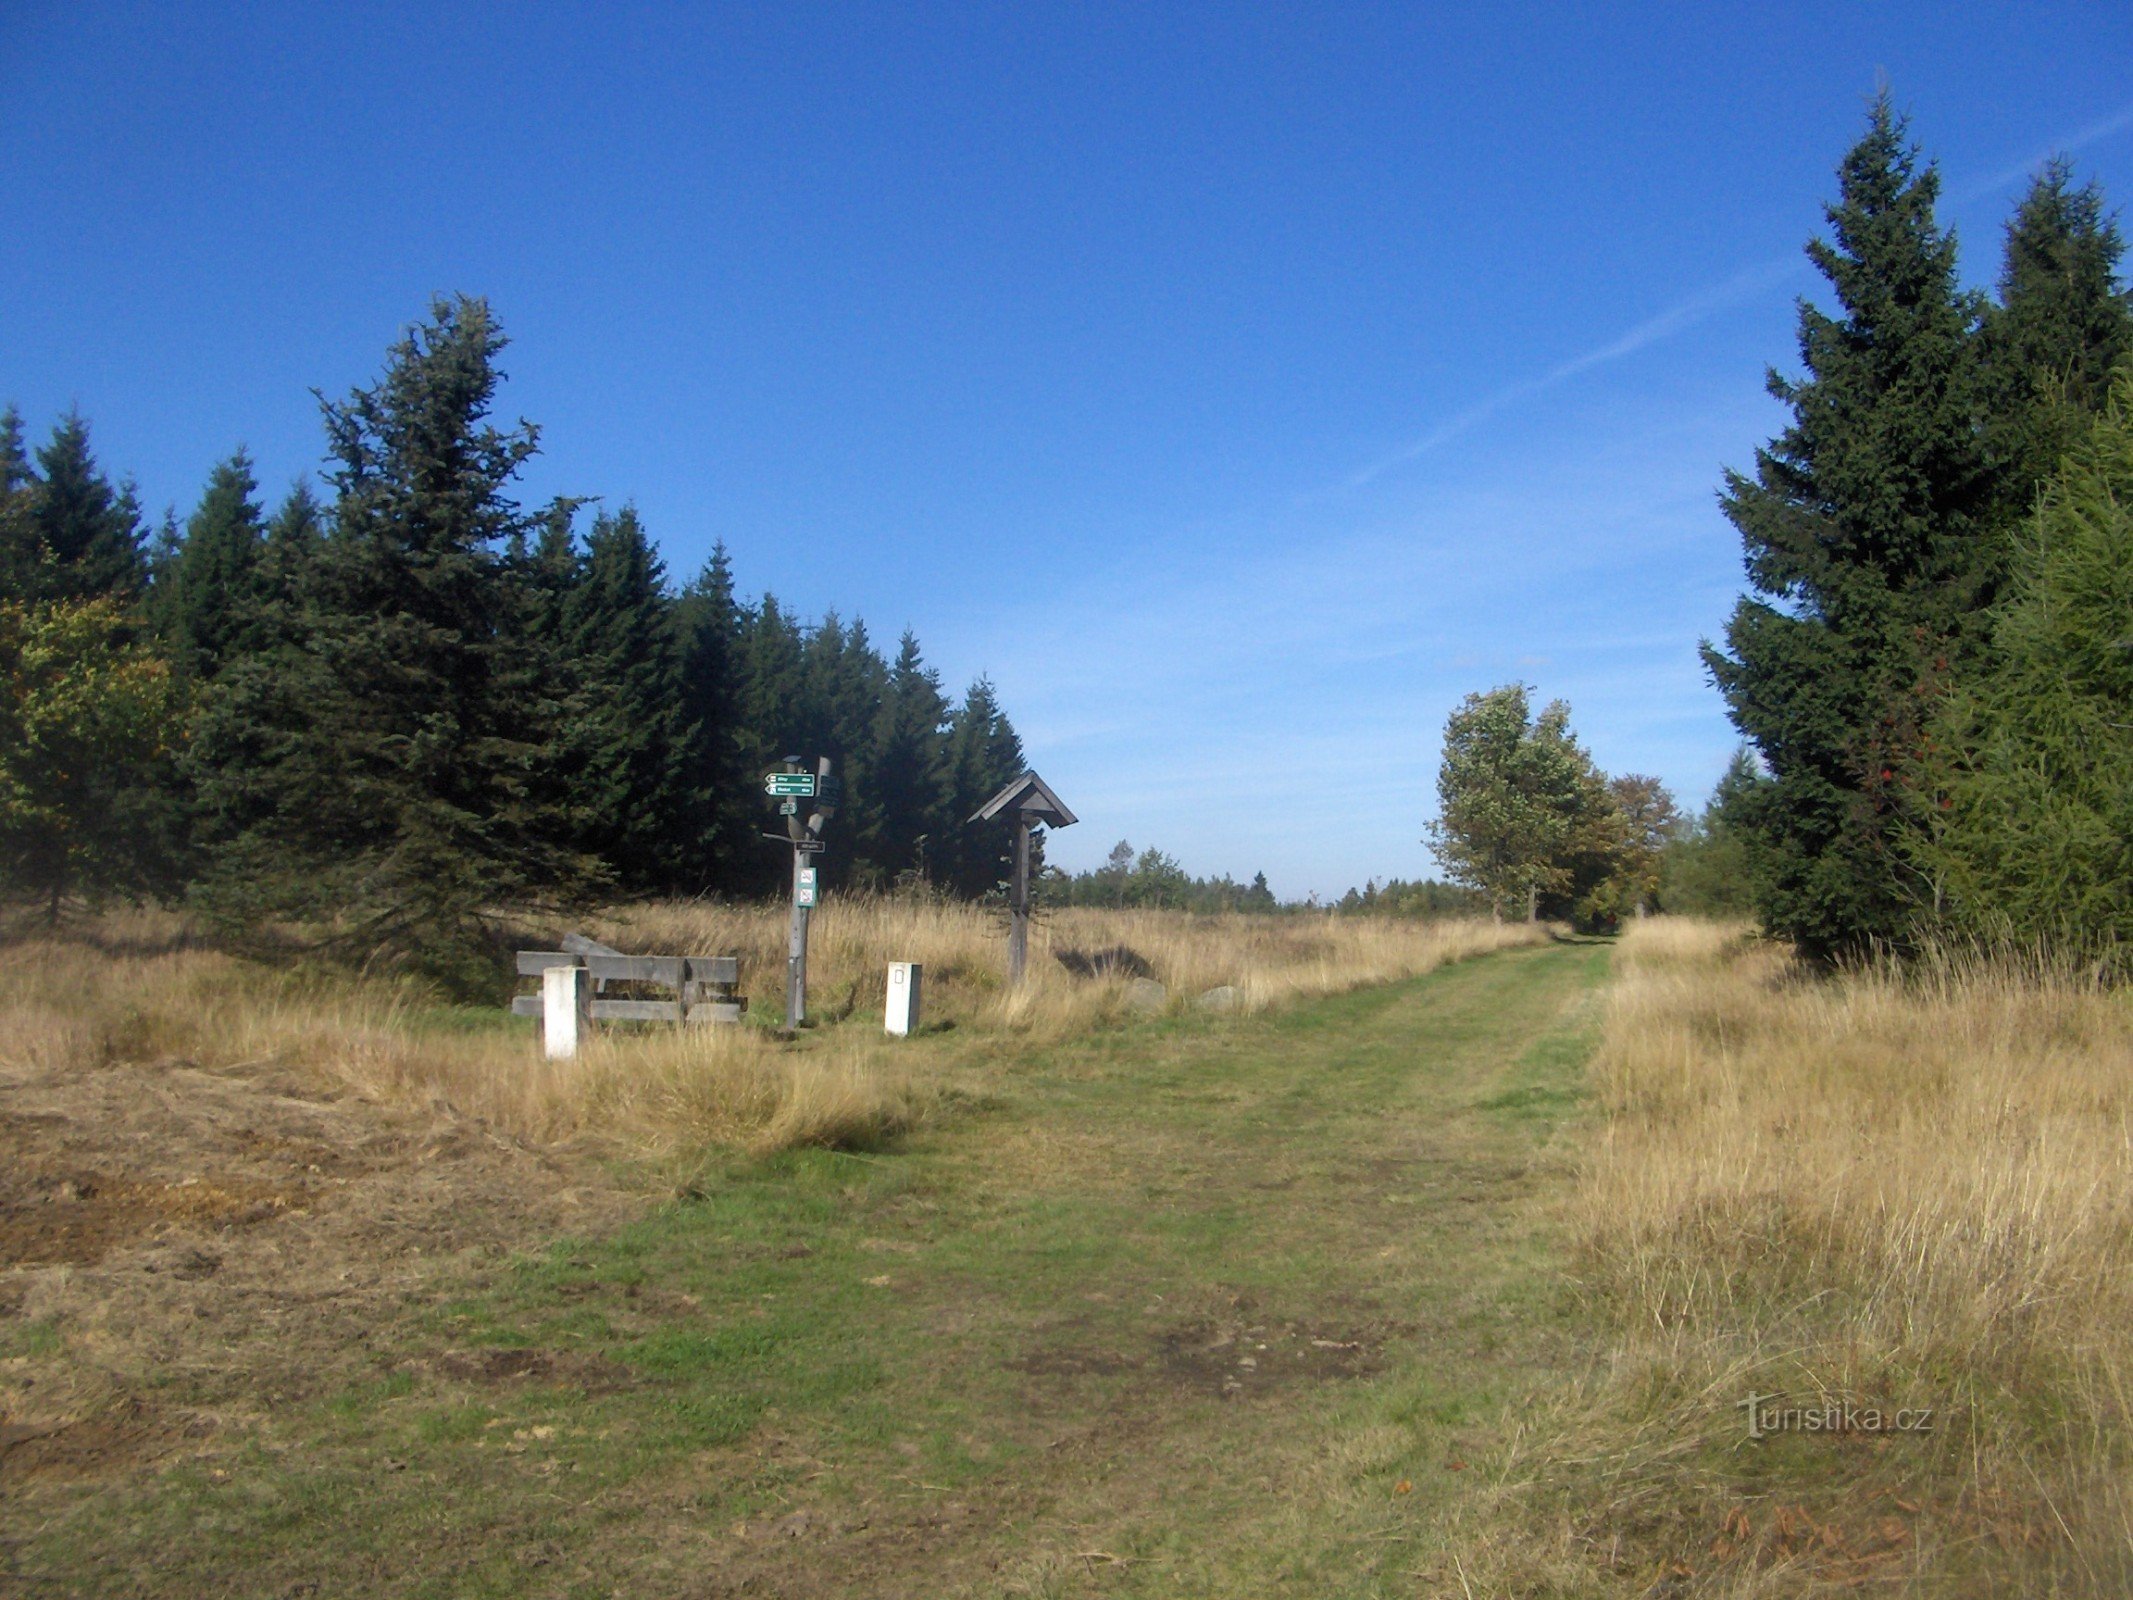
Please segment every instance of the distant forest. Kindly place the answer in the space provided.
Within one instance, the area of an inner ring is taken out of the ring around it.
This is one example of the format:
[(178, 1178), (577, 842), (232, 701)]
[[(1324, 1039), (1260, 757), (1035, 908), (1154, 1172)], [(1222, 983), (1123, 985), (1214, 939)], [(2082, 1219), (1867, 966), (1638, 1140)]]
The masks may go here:
[(844, 788), (822, 872), (831, 887), (924, 883), (948, 895), (983, 895), (1001, 879), (1010, 834), (963, 820), (1024, 766), (1021, 741), (984, 677), (952, 701), (910, 632), (885, 656), (859, 619), (802, 620), (769, 594), (743, 603), (723, 544), (685, 586), (672, 583), (636, 510), (567, 498), (527, 511), (510, 492), (538, 430), (491, 423), (504, 338), (486, 302), (456, 297), (393, 347), (379, 383), (324, 406), (327, 498), (302, 483), (270, 510), (242, 451), (215, 468), (192, 515), (148, 532), (132, 488), (105, 475), (80, 416), (63, 417), (32, 457), (17, 412), (0, 419), (0, 869), (10, 890), (56, 911), (68, 896), (143, 895), (185, 900), (235, 930), (278, 921), (329, 924), (362, 948), (448, 945), (491, 908), (624, 895), (767, 895), (786, 882), (790, 853), (759, 836), (779, 824), (760, 777), (789, 753), (832, 757)]
[(1136, 852), (1129, 840), (1117, 842), (1101, 867), (1070, 875), (1052, 867), (1038, 878), (1034, 892), (1040, 905), (1138, 909), (1171, 909), (1202, 913), (1324, 910), (1338, 913), (1422, 917), (1469, 915), (1487, 909), (1486, 897), (1474, 891), (1435, 881), (1372, 880), (1362, 889), (1351, 887), (1335, 901), (1322, 905), (1315, 897), (1286, 905), (1276, 900), (1262, 871), (1245, 885), (1228, 876), (1202, 878), (1191, 876), (1177, 860), (1153, 846)]

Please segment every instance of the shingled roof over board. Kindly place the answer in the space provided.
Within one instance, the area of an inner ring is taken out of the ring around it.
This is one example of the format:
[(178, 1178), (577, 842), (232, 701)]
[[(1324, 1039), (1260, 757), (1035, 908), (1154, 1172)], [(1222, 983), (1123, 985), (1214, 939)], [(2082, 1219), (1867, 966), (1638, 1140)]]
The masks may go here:
[(1077, 818), (1035, 772), (1026, 770), (985, 803), (969, 820), (973, 822), (990, 820), (1011, 811), (1026, 817), (1032, 823), (1057, 828), (1075, 824)]

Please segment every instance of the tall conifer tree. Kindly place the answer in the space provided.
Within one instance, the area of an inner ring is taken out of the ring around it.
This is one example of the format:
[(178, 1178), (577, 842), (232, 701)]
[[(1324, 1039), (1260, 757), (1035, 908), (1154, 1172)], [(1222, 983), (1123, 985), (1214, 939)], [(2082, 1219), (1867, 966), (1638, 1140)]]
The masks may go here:
[(2070, 163), (2058, 158), (2036, 178), (2008, 225), (1998, 304), (1987, 315), (1985, 344), (1992, 437), (2004, 463), (2009, 515), (2026, 518), (2039, 488), (2104, 406), (2114, 369), (2133, 352), (2133, 302), (2116, 277), (2124, 241), (2095, 183), (2074, 187)]
[(30, 595), (40, 561), (40, 549), (34, 519), (36, 477), (25, 444), (21, 416), (12, 405), (0, 412), (0, 592), (21, 598)]
[(926, 850), (937, 853), (953, 832), (947, 810), (948, 780), (946, 733), (950, 712), (936, 671), (924, 664), (916, 634), (906, 629), (888, 677), (877, 736), (876, 788), (880, 812), (878, 859), (884, 878), (893, 883), (902, 875), (919, 873)]
[(585, 694), (565, 733), (580, 852), (605, 859), (625, 887), (639, 891), (675, 888), (684, 880), (680, 834), (687, 821), (682, 782), (684, 720), (681, 699), (681, 665), (662, 565), (631, 506), (594, 520), (580, 574), (563, 600), (563, 629), (574, 682)]
[(1990, 515), (1996, 491), (1981, 434), (1976, 300), (1957, 287), (1955, 239), (1934, 220), (1938, 175), (1919, 160), (1885, 94), (1872, 108), (1867, 133), (1841, 163), (1839, 201), (1826, 211), (1834, 238), (1807, 247), (1837, 298), (1837, 316), (1800, 304), (1801, 379), (1769, 374), (1770, 392), (1792, 410), (1793, 423), (1759, 455), (1754, 478), (1728, 473), (1722, 506), (1742, 538), (1752, 596), (1738, 602), (1722, 650), (1706, 645), (1704, 654), (1737, 726), (1755, 744), (1772, 776), (1749, 809), (1766, 925), (1824, 960), (1900, 937), (1915, 886), (1906, 880), (1898, 837), (1906, 807), (1898, 790), (1911, 773), (1937, 676), (1958, 668), (1980, 633), (1973, 616), (1999, 564)]
[[(767, 591), (756, 605), (743, 611), (740, 628), (738, 745), (741, 770), (751, 778), (772, 769), (788, 754), (805, 755), (801, 686), (804, 642), (799, 627)], [(776, 892), (788, 879), (788, 865), (773, 845), (757, 837), (775, 821), (756, 791), (743, 804), (751, 821), (746, 841), (738, 841), (730, 859), (738, 892), (757, 896)]]
[[(1026, 768), (1022, 746), (987, 676), (974, 680), (953, 717), (949, 736), (953, 837), (946, 861), (948, 883), (958, 894), (971, 899), (995, 890), (1011, 871), (1015, 824), (1008, 818), (997, 818), (989, 824), (969, 821), (979, 807)], [(1041, 864), (1033, 853), (1032, 870)]]
[(743, 616), (736, 600), (729, 552), (722, 541), (676, 604), (676, 627), (681, 646), (681, 707), (686, 730), (682, 781), (692, 810), (687, 867), (691, 891), (737, 892), (769, 856), (768, 844), (755, 836), (764, 829), (759, 791), (746, 772), (740, 670)]
[(260, 647), (266, 597), (265, 522), (256, 498), (257, 484), (248, 456), (241, 450), (213, 470), (206, 490), (173, 557), (159, 569), (154, 606), (158, 626), (176, 667), (193, 678), (213, 678), (227, 660)]
[(244, 824), (240, 837), (224, 840), (220, 906), (245, 914), (266, 908), (334, 920), (345, 936), (411, 951), (440, 964), (456, 958), (488, 908), (571, 880), (584, 863), (567, 861), (546, 845), (559, 830), (541, 811), (516, 685), (502, 552), (523, 523), (507, 487), (537, 443), (530, 424), (504, 432), (489, 424), (503, 339), (484, 301), (462, 297), (435, 303), (431, 319), (395, 346), (380, 384), (324, 406), (336, 496), (331, 529), (307, 565), (300, 648), (282, 652), (286, 683), (230, 731), (251, 743), (257, 765), (224, 777), (249, 790), (221, 809)]
[(1987, 668), (1952, 694), (1936, 728), (1954, 758), (1916, 852), (1936, 887), (1935, 909), (1965, 934), (1990, 940), (2013, 936), (2027, 950), (2050, 946), (2105, 960), (2123, 972), (2133, 954), (2133, 653), (2127, 636), (2133, 624), (2133, 369), (2123, 370), (2103, 414), (2074, 443), (2041, 497), (2017, 553), (2010, 596), (1997, 613)]
[(804, 646), (800, 725), (796, 746), (804, 756), (831, 756), (842, 792), (835, 824), (835, 844), (822, 863), (827, 883), (877, 885), (883, 878), (878, 859), (880, 810), (876, 790), (876, 736), (888, 669), (871, 645), (864, 623), (855, 620), (849, 627), (832, 611), (809, 633)]
[[(42, 601), (110, 596), (127, 605), (139, 598), (145, 583), (144, 531), (131, 485), (114, 487), (99, 469), (90, 446), (88, 425), (72, 412), (56, 426), (50, 441), (36, 455), (41, 472), (32, 480), (25, 524), (26, 547), (12, 552), (7, 564), (18, 576), (23, 597)], [(22, 471), (18, 463), (2, 468), (11, 476)]]

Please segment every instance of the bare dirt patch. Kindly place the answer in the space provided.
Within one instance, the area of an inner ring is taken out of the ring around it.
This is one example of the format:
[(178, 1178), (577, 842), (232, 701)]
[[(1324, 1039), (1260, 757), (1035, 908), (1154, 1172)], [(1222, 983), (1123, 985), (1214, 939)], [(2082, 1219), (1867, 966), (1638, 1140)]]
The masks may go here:
[(1240, 1322), (1200, 1321), (1169, 1329), (1156, 1336), (1158, 1366), (1173, 1382), (1228, 1398), (1249, 1398), (1291, 1385), (1365, 1377), (1385, 1367), (1384, 1349), (1393, 1331), (1383, 1328), (1333, 1330), (1305, 1323), (1247, 1324)]
[[(541, 1150), (502, 1137), (444, 1106), (415, 1110), (380, 1106), (265, 1062), (249, 1071), (210, 1072), (172, 1060), (0, 1075), (0, 1475), (13, 1490), (33, 1480), (106, 1476), (234, 1445), (294, 1399), (333, 1392), (383, 1370), (382, 1330), (429, 1305), (446, 1282), (462, 1286), (509, 1253), (563, 1233), (602, 1230), (643, 1205), (605, 1176), (588, 1151)], [(501, 1351), (466, 1356), (465, 1382), (613, 1386), (617, 1372), (537, 1352)]]
[(1095, 1340), (1053, 1340), (1007, 1363), (1011, 1369), (1032, 1376), (1058, 1378), (1106, 1377), (1132, 1373), (1148, 1373), (1170, 1386), (1231, 1399), (1255, 1397), (1296, 1385), (1366, 1377), (1385, 1368), (1388, 1346), (1410, 1331), (1381, 1324), (1334, 1328), (1306, 1322), (1256, 1322), (1207, 1318), (1171, 1325), (1146, 1336), (1144, 1342), (1128, 1348)]
[(635, 1377), (626, 1366), (593, 1355), (532, 1349), (483, 1349), (446, 1352), (425, 1364), (440, 1377), (482, 1386), (500, 1386), (516, 1383), (543, 1384), (580, 1390), (589, 1393), (609, 1393), (635, 1385)]
[[(0, 1268), (60, 1263), (87, 1264), (99, 1261), (112, 1249), (152, 1238), (174, 1227), (218, 1231), (260, 1223), (309, 1204), (308, 1185), (209, 1175), (161, 1183), (86, 1169), (63, 1174), (19, 1167), (0, 1178)], [(20, 1146), (13, 1129), (0, 1120), (0, 1149)]]
[(131, 1396), (93, 1415), (65, 1423), (0, 1422), (0, 1483), (17, 1490), (28, 1478), (91, 1478), (163, 1457), (215, 1432), (212, 1419), (162, 1413), (138, 1397)]

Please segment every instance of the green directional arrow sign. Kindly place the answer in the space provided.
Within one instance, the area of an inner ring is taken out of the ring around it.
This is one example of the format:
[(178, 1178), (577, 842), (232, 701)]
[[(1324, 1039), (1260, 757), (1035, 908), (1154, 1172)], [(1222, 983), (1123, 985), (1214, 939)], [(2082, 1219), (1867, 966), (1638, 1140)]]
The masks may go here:
[(813, 797), (816, 793), (817, 780), (814, 774), (803, 772), (774, 772), (766, 775), (764, 785), (766, 795), (773, 797)]

